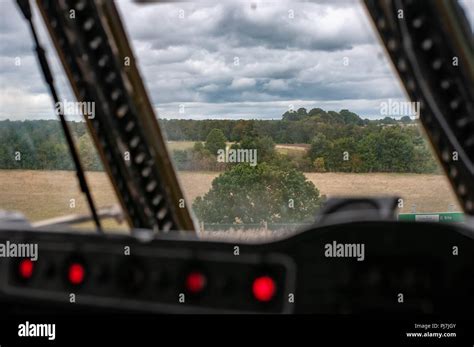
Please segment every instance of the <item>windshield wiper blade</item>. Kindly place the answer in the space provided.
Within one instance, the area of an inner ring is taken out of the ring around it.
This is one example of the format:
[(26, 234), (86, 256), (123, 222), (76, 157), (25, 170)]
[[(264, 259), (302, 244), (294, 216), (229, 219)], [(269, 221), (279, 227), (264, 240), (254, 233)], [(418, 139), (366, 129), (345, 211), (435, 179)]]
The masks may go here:
[[(31, 226), (35, 228), (41, 228), (53, 226), (70, 225), (88, 222), (92, 220), (93, 216), (89, 214), (71, 214), (67, 215), (43, 220), (36, 222), (31, 223)], [(113, 219), (119, 224), (123, 223), (125, 219), (123, 212), (119, 205), (114, 205), (99, 209), (97, 212), (98, 217), (102, 220), (105, 219)]]
[[(103, 233), (102, 228), (89, 187), (86, 180), (83, 168), (80, 161), (79, 156), (75, 147), (72, 135), (67, 124), (64, 114), (61, 108), (59, 108), (57, 113), (60, 119), (61, 124), (74, 164), (76, 169), (76, 173), (81, 190), (85, 195), (88, 204), (95, 224), (98, 232)], [(46, 57), (44, 48), (40, 44), (34, 24), (32, 20), (32, 14), (29, 0), (16, 0), (23, 14), (30, 26), (36, 47), (35, 48), (42, 72), (50, 90), (54, 102), (54, 106), (58, 104), (59, 100), (56, 89), (54, 85), (54, 80)]]

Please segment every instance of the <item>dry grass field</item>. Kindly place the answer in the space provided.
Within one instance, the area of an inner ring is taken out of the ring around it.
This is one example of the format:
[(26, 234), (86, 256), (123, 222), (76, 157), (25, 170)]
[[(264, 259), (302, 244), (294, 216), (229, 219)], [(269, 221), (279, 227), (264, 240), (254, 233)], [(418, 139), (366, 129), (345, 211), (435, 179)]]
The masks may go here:
[[(28, 170), (0, 170), (0, 209), (22, 211), (31, 222), (70, 214), (81, 214), (89, 212), (84, 196), (80, 191), (75, 172), (71, 171), (50, 171)], [(105, 173), (99, 172), (86, 172), (87, 178), (97, 207), (111, 206), (117, 203), (112, 187)], [(112, 221), (107, 221), (104, 227), (116, 228), (117, 224)]]
[(171, 152), (174, 150), (185, 150), (192, 149), (195, 143), (194, 141), (168, 141), (167, 144), (169, 151)]
[[(411, 212), (415, 203), (417, 212), (440, 212), (447, 211), (452, 203), (455, 212), (460, 210), (455, 196), (451, 189), (448, 181), (443, 175), (415, 174), (366, 173), (362, 174), (340, 173), (305, 173), (306, 177), (314, 183), (321, 193), (327, 196), (360, 196), (364, 195), (375, 196), (391, 196), (395, 195), (403, 198), (404, 206), (401, 210), (402, 214)], [(179, 176), (187, 198), (190, 202), (196, 197), (202, 195), (207, 192), (216, 173), (186, 172), (180, 172)]]
[(300, 157), (304, 156), (309, 147), (309, 145), (301, 144), (277, 144), (279, 145), (275, 145), (276, 151), (282, 154), (287, 155), (291, 157)]
[[(314, 183), (321, 193), (328, 196), (345, 195), (355, 196), (360, 195), (398, 195), (404, 198), (404, 207), (401, 212), (410, 212), (414, 203), (418, 212), (435, 212), (448, 211), (450, 204), (454, 204), (454, 211), (459, 210), (455, 197), (451, 190), (445, 177), (440, 175), (408, 174), (382, 174), (306, 173), (307, 177)], [(70, 171), (0, 170), (0, 209), (15, 210), (22, 211), (31, 221), (35, 221), (73, 213), (87, 213), (88, 209), (84, 199), (80, 192), (74, 172)], [(179, 172), (179, 177), (187, 199), (190, 203), (196, 197), (204, 194), (209, 190), (212, 181), (218, 174), (214, 172)], [(97, 172), (87, 172), (87, 180), (91, 186), (94, 198), (98, 207), (110, 206), (117, 203), (113, 190), (105, 173)], [(106, 227), (113, 228), (117, 226), (114, 221), (106, 222)], [(75, 199), (75, 206), (71, 205), (71, 199)]]
[(274, 146), (278, 149), (276, 150), (281, 150), (285, 149), (288, 150), (292, 150), (300, 152), (306, 152), (310, 147), (310, 145), (308, 144), (277, 144)]
[(390, 196), (398, 196), (403, 198), (404, 207), (401, 210), (402, 213), (411, 213), (413, 204), (416, 204), (416, 212), (448, 212), (451, 203), (455, 211), (460, 211), (456, 198), (446, 177), (442, 175), (424, 174), (367, 173), (362, 174), (340, 173), (305, 173), (308, 179), (314, 183), (321, 193), (330, 196), (358, 196), (362, 195), (375, 196), (379, 195)]
[[(311, 146), (307, 144), (278, 144), (274, 146), (279, 153), (295, 156), (302, 156), (308, 149)], [(194, 141), (168, 141), (167, 143), (169, 151), (171, 152), (174, 150), (187, 150), (192, 149), (195, 143)], [(233, 144), (233, 142), (228, 142), (227, 145), (229, 146)]]

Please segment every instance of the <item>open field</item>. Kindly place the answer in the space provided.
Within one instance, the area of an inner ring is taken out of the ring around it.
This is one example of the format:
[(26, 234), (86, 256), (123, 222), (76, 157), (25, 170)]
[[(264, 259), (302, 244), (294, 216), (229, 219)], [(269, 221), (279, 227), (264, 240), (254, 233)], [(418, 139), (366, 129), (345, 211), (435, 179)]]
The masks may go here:
[(171, 152), (174, 150), (185, 150), (192, 149), (195, 143), (195, 141), (168, 141), (167, 144), (168, 148), (170, 151)]
[[(454, 205), (454, 211), (459, 211), (458, 205), (445, 177), (440, 175), (404, 174), (386, 174), (382, 173), (366, 174), (326, 173), (306, 173), (305, 175), (314, 183), (321, 193), (328, 196), (345, 195), (397, 195), (404, 198), (404, 206), (400, 212), (411, 212), (413, 204), (416, 204), (416, 212), (439, 212), (448, 211), (450, 203)], [(30, 221), (36, 221), (68, 214), (89, 213), (85, 200), (80, 192), (74, 172), (68, 171), (4, 170), (0, 170), (0, 209), (22, 211)], [(192, 202), (196, 197), (204, 194), (210, 189), (212, 180), (217, 176), (216, 172), (182, 172), (178, 174), (188, 202)], [(97, 207), (109, 206), (118, 203), (105, 172), (88, 172), (87, 176)], [(105, 229), (126, 229), (125, 225), (118, 225), (114, 220), (109, 220), (104, 223)], [(88, 223), (83, 227), (92, 227), (92, 223)]]
[[(302, 156), (309, 149), (310, 145), (306, 144), (276, 144), (275, 146), (276, 150), (280, 153), (285, 154), (292, 156)], [(168, 141), (167, 144), (171, 153), (173, 150), (187, 150), (192, 149), (195, 143), (194, 141)], [(233, 142), (228, 142), (227, 145), (229, 146), (233, 144)]]
[[(31, 222), (69, 214), (81, 214), (89, 212), (84, 196), (80, 191), (75, 172), (71, 171), (50, 171), (28, 170), (0, 170), (0, 209), (22, 211)], [(91, 189), (95, 203), (98, 208), (112, 205), (118, 203), (106, 174), (102, 172), (86, 172), (87, 179)], [(105, 223), (105, 227), (116, 228), (117, 224), (110, 220)]]
[(292, 157), (302, 157), (306, 153), (310, 146), (305, 144), (276, 144), (275, 147), (277, 152)]
[(287, 149), (305, 152), (306, 151), (310, 148), (310, 144), (276, 144), (276, 148), (279, 149)]
[[(313, 182), (323, 195), (329, 196), (359, 196), (363, 195), (376, 196), (391, 196), (395, 195), (404, 198), (404, 206), (401, 210), (402, 214), (412, 212), (412, 205), (416, 204), (416, 212), (440, 212), (447, 211), (452, 203), (455, 212), (460, 210), (455, 196), (451, 189), (448, 181), (443, 175), (417, 174), (366, 173), (362, 174), (340, 173), (305, 173), (306, 177)], [(187, 197), (190, 202), (196, 197), (206, 193), (211, 185), (212, 179), (216, 177), (216, 173), (188, 172), (179, 172), (179, 176)]]
[(408, 213), (412, 212), (412, 205), (416, 203), (416, 212), (439, 212), (448, 211), (450, 203), (455, 211), (460, 211), (456, 198), (446, 177), (442, 175), (426, 174), (366, 173), (361, 174), (341, 173), (305, 173), (306, 177), (314, 183), (321, 193), (330, 196), (345, 196), (343, 195), (357, 196), (364, 195), (375, 196), (385, 195), (392, 196), (396, 195), (404, 199), (404, 207), (399, 210), (403, 213)]

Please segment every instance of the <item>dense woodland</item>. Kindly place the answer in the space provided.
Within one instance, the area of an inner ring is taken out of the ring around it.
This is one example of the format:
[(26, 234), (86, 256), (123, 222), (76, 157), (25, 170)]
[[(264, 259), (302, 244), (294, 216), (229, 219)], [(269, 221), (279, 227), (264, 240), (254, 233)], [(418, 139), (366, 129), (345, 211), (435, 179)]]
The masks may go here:
[[(388, 117), (380, 120), (366, 120), (347, 110), (325, 112), (320, 109), (308, 110), (301, 108), (294, 112), (286, 112), (280, 120), (217, 120), (161, 119), (160, 123), (170, 141), (192, 141), (196, 142), (193, 148), (182, 150), (174, 150), (172, 154), (179, 170), (224, 170), (233, 164), (217, 162), (215, 149), (225, 147), (225, 143), (233, 142), (232, 148), (258, 149), (258, 163), (264, 162), (277, 167), (289, 167), (302, 171), (325, 172), (398, 172), (431, 173), (437, 171), (437, 165), (426, 143), (414, 122), (407, 117), (397, 120)], [(59, 121), (52, 120), (15, 121), (0, 121), (0, 169), (72, 170), (73, 166)], [(86, 170), (102, 170), (102, 166), (88, 135), (85, 122), (68, 122), (73, 134)], [(275, 144), (307, 144), (308, 150), (300, 155), (287, 154), (276, 150)]]
[(169, 140), (176, 141), (205, 141), (211, 130), (216, 128), (221, 130), (229, 141), (239, 141), (248, 136), (271, 137), (276, 144), (290, 144), (309, 143), (319, 133), (323, 133), (327, 136), (332, 138), (344, 136), (350, 130), (356, 128), (360, 129), (368, 125), (414, 124), (409, 117), (403, 117), (398, 121), (389, 117), (378, 120), (361, 119), (358, 115), (347, 110), (336, 112), (332, 111), (326, 112), (318, 108), (308, 111), (302, 107), (296, 111), (284, 113), (281, 120), (214, 120), (162, 119), (160, 122)]

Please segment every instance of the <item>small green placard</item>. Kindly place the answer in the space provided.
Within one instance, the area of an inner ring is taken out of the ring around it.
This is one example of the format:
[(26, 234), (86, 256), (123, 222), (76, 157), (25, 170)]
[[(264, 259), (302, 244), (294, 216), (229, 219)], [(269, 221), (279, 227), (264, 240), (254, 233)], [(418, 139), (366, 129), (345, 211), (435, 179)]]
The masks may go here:
[(465, 221), (463, 213), (457, 212), (444, 212), (442, 213), (415, 213), (411, 214), (407, 213), (401, 214), (398, 215), (398, 220), (403, 221), (414, 221), (437, 222), (450, 222), (461, 223)]

